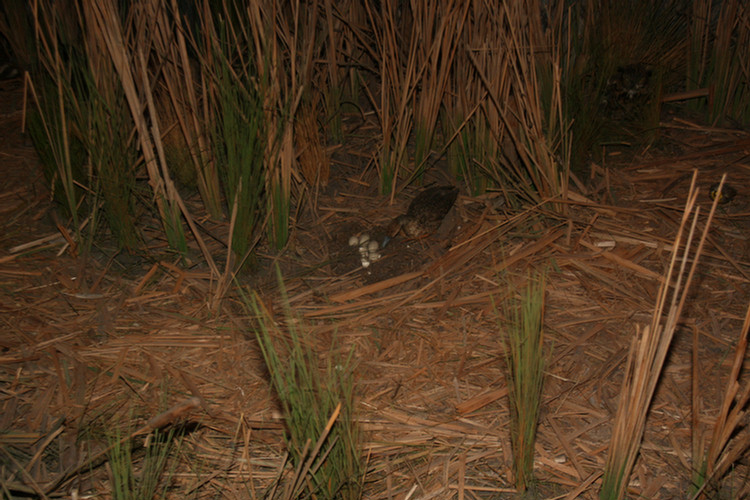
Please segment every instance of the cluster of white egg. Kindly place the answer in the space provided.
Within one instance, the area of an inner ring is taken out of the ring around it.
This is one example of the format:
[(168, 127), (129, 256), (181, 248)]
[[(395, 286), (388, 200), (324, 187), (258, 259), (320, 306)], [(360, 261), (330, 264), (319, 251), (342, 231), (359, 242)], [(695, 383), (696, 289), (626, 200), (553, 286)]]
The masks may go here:
[(359, 245), (359, 252), (360, 254), (362, 267), (368, 268), (372, 262), (379, 260), (382, 257), (379, 251), (380, 250), (378, 242), (374, 240), (370, 240), (370, 236), (367, 234), (363, 234), (358, 236), (356, 235), (351, 236), (349, 240), (349, 245), (353, 247)]

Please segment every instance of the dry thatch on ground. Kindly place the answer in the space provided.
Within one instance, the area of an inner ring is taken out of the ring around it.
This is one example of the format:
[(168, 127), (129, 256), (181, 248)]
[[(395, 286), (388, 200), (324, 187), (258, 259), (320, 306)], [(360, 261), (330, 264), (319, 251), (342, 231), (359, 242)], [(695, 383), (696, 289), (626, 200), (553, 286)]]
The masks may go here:
[[(354, 232), (382, 226), (407, 203), (402, 196), (393, 207), (376, 194), (377, 182), (358, 174), (332, 176), (330, 189), (318, 197), (318, 214), (300, 218), (294, 246), (276, 259), (284, 270), (290, 305), (314, 333), (322, 358), (332, 345), (356, 352), (358, 405), (368, 469), (365, 498), (497, 498), (512, 492), (507, 407), (501, 341), (493, 305), (531, 267), (549, 266), (546, 330), (552, 352), (543, 399), (536, 468), (545, 498), (595, 498), (617, 406), (624, 361), (636, 324), (647, 324), (679, 219), (692, 171), (698, 168), (703, 204), (708, 205), (707, 187), (727, 171), (731, 185), (750, 186), (747, 159), (750, 135), (674, 121), (664, 125), (665, 141), (677, 148), (672, 155), (650, 150), (627, 162), (611, 150), (606, 163), (593, 168), (588, 190), (570, 198), (567, 217), (546, 213), (543, 206), (512, 210), (491, 197), (458, 199), (450, 241), (415, 241), (363, 271), (345, 240)], [(207, 309), (208, 273), (166, 260), (145, 263), (122, 257), (81, 262), (66, 257), (59, 232), (45, 222), (47, 195), (33, 185), (35, 159), (16, 132), (19, 117), (5, 98), (2, 126), (11, 139), (3, 146), (2, 159), (8, 180), (0, 194), (0, 308), (3, 327), (0, 348), (0, 469), (6, 489), (36, 495), (107, 493), (106, 469), (88, 460), (107, 447), (106, 430), (116, 425), (134, 431), (156, 418), (191, 423), (174, 477), (177, 491), (202, 497), (255, 498), (277, 476), (283, 455), (282, 425), (248, 319), (230, 296), (217, 314)], [(742, 191), (718, 216), (703, 256), (702, 267), (651, 411), (630, 494), (650, 498), (674, 498), (687, 492), (691, 463), (691, 335), (698, 331), (703, 413), (696, 418), (705, 432), (714, 416), (750, 291), (747, 193)], [(282, 322), (283, 308), (273, 279), (249, 282)], [(747, 494), (746, 469), (741, 465), (734, 474), (736, 492)]]

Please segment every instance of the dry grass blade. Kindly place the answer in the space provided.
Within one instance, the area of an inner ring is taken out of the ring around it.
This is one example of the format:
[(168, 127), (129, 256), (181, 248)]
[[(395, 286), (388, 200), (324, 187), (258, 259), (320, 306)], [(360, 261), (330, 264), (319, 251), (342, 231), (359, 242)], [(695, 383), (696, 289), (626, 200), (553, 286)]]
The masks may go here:
[[(692, 498), (699, 498), (706, 488), (710, 486), (717, 486), (722, 477), (735, 462), (744, 456), (750, 444), (750, 437), (745, 428), (745, 435), (740, 434), (744, 428), (747, 412), (746, 408), (750, 395), (750, 383), (746, 382), (743, 388), (740, 382), (740, 374), (744, 364), (750, 328), (750, 306), (748, 306), (739, 339), (734, 351), (735, 355), (732, 367), (728, 378), (720, 411), (714, 425), (710, 446), (704, 461), (703, 456), (703, 441), (694, 444), (693, 458), (697, 463), (696, 467), (697, 483), (698, 490)], [(698, 433), (697, 417), (694, 417), (694, 432)], [(699, 409), (694, 406), (694, 413)], [(697, 386), (693, 391), (698, 392)]]
[[(695, 252), (690, 253), (700, 210), (695, 207), (698, 193), (696, 186), (697, 172), (694, 172), (692, 183), (675, 242), (670, 262), (655, 305), (650, 325), (646, 326), (632, 342), (616, 417), (600, 495), (601, 499), (614, 500), (623, 498), (636, 459), (639, 453), (647, 415), (675, 329), (687, 296), (717, 204), (715, 200)], [(686, 230), (683, 256), (678, 257), (679, 248)], [(693, 262), (686, 275), (686, 266), (689, 261)], [(670, 285), (674, 281), (672, 294), (670, 299)], [(679, 271), (674, 272), (679, 257)], [(668, 306), (666, 318), (663, 313)]]

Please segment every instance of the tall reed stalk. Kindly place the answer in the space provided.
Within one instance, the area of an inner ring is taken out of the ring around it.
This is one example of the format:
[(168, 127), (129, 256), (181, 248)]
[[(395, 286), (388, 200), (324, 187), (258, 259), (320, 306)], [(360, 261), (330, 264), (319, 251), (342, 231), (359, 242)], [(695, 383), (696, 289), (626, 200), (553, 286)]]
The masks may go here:
[(544, 312), (545, 275), (530, 275), (519, 299), (506, 301), (503, 308), (506, 321), (498, 326), (505, 332), (505, 346), (511, 420), (511, 441), (513, 449), (514, 469), (514, 479), (517, 490), (524, 491), (533, 484), (534, 449), (540, 409), (545, 363), (543, 326)]
[[(606, 464), (600, 494), (601, 500), (618, 500), (624, 497), (631, 473), (639, 452), (649, 408), (679, 319), (717, 206), (718, 198), (714, 202), (697, 246), (693, 251), (693, 246), (700, 209), (696, 204), (698, 193), (696, 186), (697, 173), (695, 172), (680, 225), (674, 242), (672, 256), (657, 298), (650, 324), (639, 330), (631, 345)], [(686, 265), (692, 263), (689, 270)]]

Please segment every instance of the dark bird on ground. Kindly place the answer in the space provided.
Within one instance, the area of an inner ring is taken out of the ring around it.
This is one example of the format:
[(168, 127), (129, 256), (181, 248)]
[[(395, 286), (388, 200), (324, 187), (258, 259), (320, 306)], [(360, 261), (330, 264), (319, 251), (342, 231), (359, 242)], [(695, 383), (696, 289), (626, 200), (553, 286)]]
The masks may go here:
[(451, 186), (434, 186), (423, 190), (412, 200), (406, 213), (395, 218), (388, 227), (384, 245), (392, 238), (402, 232), (410, 238), (419, 238), (427, 236), (437, 231), (443, 220), (455, 203), (458, 193), (458, 188)]

